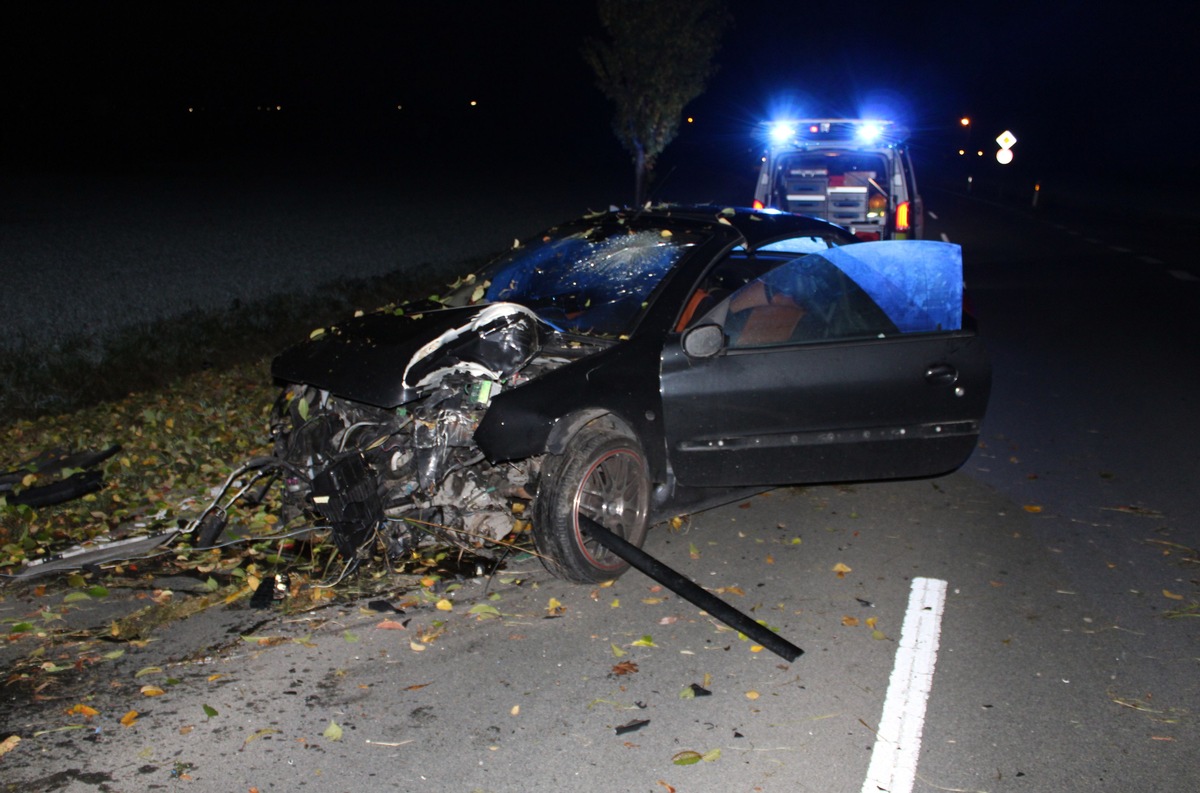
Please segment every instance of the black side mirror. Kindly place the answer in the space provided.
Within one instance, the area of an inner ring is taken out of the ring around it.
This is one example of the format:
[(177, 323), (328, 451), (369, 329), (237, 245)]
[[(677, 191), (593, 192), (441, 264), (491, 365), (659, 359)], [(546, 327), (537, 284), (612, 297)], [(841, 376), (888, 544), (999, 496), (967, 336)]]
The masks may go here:
[(687, 329), (682, 338), (682, 346), (684, 351), (689, 357), (700, 358), (706, 358), (715, 356), (724, 348), (725, 344), (724, 332), (721, 326), (714, 324), (703, 324)]

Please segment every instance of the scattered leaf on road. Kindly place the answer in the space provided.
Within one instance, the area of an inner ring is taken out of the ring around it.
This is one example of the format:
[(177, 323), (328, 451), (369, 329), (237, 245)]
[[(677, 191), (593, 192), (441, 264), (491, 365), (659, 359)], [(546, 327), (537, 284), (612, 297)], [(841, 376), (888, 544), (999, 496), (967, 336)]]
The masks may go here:
[(343, 729), (332, 720), (322, 734), (327, 739), (335, 741), (340, 741), (343, 736)]

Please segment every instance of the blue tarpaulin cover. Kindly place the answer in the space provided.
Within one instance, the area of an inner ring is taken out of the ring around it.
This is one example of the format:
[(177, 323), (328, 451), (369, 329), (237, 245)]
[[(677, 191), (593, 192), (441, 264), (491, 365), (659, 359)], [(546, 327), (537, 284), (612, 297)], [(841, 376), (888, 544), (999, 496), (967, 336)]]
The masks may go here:
[(903, 333), (961, 329), (963, 280), (961, 247), (956, 244), (932, 241), (893, 240), (862, 243), (835, 248), (816, 254), (828, 260), (852, 278), (880, 307)]

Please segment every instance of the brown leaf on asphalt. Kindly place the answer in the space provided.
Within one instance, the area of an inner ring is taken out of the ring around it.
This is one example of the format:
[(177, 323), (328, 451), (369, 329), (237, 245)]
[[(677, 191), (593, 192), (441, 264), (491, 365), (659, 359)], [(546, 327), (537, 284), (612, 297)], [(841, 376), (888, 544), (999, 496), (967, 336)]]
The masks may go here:
[(635, 662), (626, 660), (615, 664), (612, 668), (612, 674), (619, 676), (635, 673), (639, 671), (638, 665)]
[(389, 630), (404, 630), (405, 626), (400, 622), (394, 620), (386, 619), (374, 626), (378, 629)]
[(859, 625), (859, 618), (847, 615), (846, 615), (841, 618), (842, 625), (848, 627), (855, 627)]
[(831, 570), (836, 573), (838, 578), (844, 578), (846, 573), (850, 573), (853, 569), (843, 563), (839, 562), (832, 567)]

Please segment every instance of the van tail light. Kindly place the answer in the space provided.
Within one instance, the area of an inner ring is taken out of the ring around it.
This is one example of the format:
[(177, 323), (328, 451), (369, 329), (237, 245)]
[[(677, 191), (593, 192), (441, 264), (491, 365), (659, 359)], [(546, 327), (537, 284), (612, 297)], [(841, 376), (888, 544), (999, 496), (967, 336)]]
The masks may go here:
[(752, 203), (752, 208), (756, 210), (760, 210), (765, 208), (763, 203), (761, 200), (755, 199)]
[(897, 205), (895, 215), (895, 231), (900, 232), (907, 232), (910, 228), (910, 202), (905, 201)]

